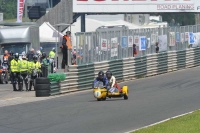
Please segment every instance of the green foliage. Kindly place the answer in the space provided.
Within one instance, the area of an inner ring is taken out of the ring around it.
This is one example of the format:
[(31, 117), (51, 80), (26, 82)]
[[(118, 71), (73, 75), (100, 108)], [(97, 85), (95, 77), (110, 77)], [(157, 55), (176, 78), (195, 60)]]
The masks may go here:
[(66, 74), (60, 73), (61, 74), (57, 73), (52, 73), (54, 74), (49, 74), (48, 77), (49, 78), (51, 82), (56, 81), (57, 82), (62, 81), (66, 79)]
[(12, 19), (16, 18), (17, 14), (17, 0), (5, 0), (5, 4), (2, 3), (2, 0), (0, 0), (0, 6), (1, 4), (0, 8), (0, 12), (4, 13), (4, 19)]
[[(169, 23), (170, 23), (172, 19), (174, 19), (176, 24), (178, 23), (183, 26), (188, 25), (195, 25), (195, 13), (162, 13), (158, 14), (155, 15), (161, 15), (164, 22), (165, 21)], [(154, 15), (156, 14), (152, 14), (150, 15)]]

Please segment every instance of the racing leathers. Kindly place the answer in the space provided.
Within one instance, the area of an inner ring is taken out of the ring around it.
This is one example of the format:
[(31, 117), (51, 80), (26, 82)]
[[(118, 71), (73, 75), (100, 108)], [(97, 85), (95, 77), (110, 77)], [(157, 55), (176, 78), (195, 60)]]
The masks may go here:
[(93, 85), (94, 85), (98, 82), (100, 81), (104, 83), (103, 84), (107, 89), (108, 83), (108, 81), (105, 75), (102, 79), (98, 77), (95, 79)]
[(9, 56), (8, 55), (4, 55), (3, 57), (2, 66), (6, 66), (8, 69), (9, 61)]
[(111, 88), (114, 87), (118, 89), (120, 93), (121, 91), (121, 89), (119, 85), (117, 84), (116, 79), (114, 76), (111, 76), (110, 80), (108, 77), (109, 83), (111, 83)]

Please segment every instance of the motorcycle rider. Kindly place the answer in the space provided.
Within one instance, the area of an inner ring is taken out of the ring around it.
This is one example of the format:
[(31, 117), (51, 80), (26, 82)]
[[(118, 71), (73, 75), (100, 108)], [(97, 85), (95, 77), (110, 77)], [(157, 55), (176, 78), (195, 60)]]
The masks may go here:
[(103, 82), (103, 85), (106, 86), (106, 89), (108, 85), (108, 81), (106, 77), (105, 75), (104, 77), (104, 73), (105, 72), (101, 71), (98, 73), (98, 77), (94, 80), (93, 86), (94, 85), (99, 81)]
[(117, 84), (116, 79), (112, 74), (112, 72), (111, 71), (107, 71), (106, 74), (106, 76), (108, 80), (111, 85), (111, 89), (113, 87), (117, 88), (120, 93), (122, 92), (122, 91), (119, 85)]
[[(13, 91), (17, 91), (16, 86), (16, 85), (18, 81), (18, 87), (19, 85), (20, 80), (19, 77), (20, 72), (19, 69), (19, 63), (20, 65), (19, 55), (17, 52), (14, 56), (14, 60), (13, 58), (10, 63), (10, 68), (12, 77)], [(16, 78), (17, 80), (16, 82), (15, 80)]]
[(29, 72), (28, 74), (29, 66), (29, 62), (27, 60), (26, 56), (24, 55), (23, 54), (22, 59), (19, 63), (20, 75), (20, 87), (21, 85), (20, 91), (23, 91), (23, 83), (25, 83), (26, 91), (28, 91), (28, 76)]
[(40, 50), (37, 51), (36, 54), (38, 57), (37, 57), (39, 62), (42, 62), (42, 55), (43, 49), (44, 48), (40, 47)]
[(9, 60), (9, 54), (7, 50), (6, 49), (3, 57), (2, 66), (5, 65), (8, 67), (9, 63), (8, 58)]
[(38, 71), (36, 72), (40, 74), (41, 72), (41, 65), (39, 61), (38, 62), (38, 58), (35, 54), (33, 57), (33, 62), (30, 62), (30, 66), (29, 64), (31, 74), (31, 78), (29, 86), (29, 91), (33, 90), (32, 89), (34, 79), (38, 78), (36, 77), (38, 76), (33, 76), (33, 74), (32, 74), (35, 69)]

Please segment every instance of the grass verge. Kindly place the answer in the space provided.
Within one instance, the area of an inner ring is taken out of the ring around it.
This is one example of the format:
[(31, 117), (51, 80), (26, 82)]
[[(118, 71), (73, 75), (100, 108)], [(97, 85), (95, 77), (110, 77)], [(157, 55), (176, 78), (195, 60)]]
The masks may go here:
[(151, 127), (145, 128), (131, 133), (200, 133), (200, 111), (196, 111), (192, 113), (187, 115), (176, 118), (173, 118), (168, 121), (165, 122)]

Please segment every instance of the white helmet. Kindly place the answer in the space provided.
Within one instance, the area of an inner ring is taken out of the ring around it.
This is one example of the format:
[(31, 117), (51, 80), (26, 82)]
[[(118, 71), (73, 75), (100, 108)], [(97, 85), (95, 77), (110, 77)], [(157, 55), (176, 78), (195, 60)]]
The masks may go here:
[(24, 52), (23, 50), (22, 55), (26, 55), (25, 50)]
[(40, 50), (37, 50), (36, 53), (38, 56), (42, 55)]
[(22, 55), (22, 59), (26, 59), (26, 55)]

